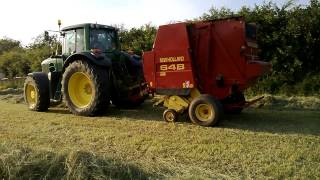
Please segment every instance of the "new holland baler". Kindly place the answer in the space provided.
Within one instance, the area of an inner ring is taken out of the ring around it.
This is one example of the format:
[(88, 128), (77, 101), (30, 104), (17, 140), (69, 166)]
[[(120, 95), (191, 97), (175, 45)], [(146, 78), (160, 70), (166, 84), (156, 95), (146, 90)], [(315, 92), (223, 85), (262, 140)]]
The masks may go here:
[(238, 113), (250, 103), (245, 100), (243, 91), (254, 83), (258, 78), (270, 70), (271, 64), (260, 60), (258, 55), (257, 34), (255, 25), (246, 23), (243, 18), (239, 17), (232, 18), (211, 21), (193, 22), (187, 22), (160, 26), (158, 30), (152, 51), (144, 52), (143, 57), (144, 75), (151, 91), (160, 95), (165, 95), (162, 101), (163, 105), (168, 108), (163, 112), (163, 118), (167, 121), (175, 121), (178, 114), (188, 111), (190, 119), (195, 123), (204, 126), (212, 126), (216, 125), (224, 112), (234, 113)]

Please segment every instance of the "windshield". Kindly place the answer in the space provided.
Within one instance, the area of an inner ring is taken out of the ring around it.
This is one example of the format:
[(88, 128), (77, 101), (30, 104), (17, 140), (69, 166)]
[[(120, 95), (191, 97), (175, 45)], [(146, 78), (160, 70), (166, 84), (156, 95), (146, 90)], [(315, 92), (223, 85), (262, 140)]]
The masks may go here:
[(106, 29), (91, 29), (90, 36), (90, 49), (99, 49), (103, 51), (111, 51), (116, 49), (116, 35), (115, 31), (110, 30)]
[(257, 29), (255, 24), (246, 24), (246, 38), (252, 40), (256, 40), (257, 33), (256, 30), (257, 32), (256, 28)]

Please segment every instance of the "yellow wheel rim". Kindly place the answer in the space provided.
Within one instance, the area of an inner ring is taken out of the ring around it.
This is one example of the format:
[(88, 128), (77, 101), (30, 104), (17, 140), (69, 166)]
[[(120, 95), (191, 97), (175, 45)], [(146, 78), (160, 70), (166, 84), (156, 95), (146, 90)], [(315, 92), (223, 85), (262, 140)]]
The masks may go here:
[(210, 120), (215, 114), (213, 110), (212, 106), (211, 106), (207, 104), (200, 104), (196, 107), (195, 112), (195, 114), (198, 120), (205, 122)]
[(175, 119), (175, 114), (172, 112), (167, 112), (165, 115), (165, 119), (169, 122), (173, 122)]
[(83, 108), (89, 105), (93, 97), (93, 84), (89, 77), (84, 73), (82, 72), (75, 72), (70, 78), (68, 84), (68, 90), (69, 96), (73, 104), (78, 108)]
[(26, 87), (26, 100), (30, 108), (32, 108), (36, 105), (37, 101), (37, 92), (34, 86), (30, 84), (27, 84)]

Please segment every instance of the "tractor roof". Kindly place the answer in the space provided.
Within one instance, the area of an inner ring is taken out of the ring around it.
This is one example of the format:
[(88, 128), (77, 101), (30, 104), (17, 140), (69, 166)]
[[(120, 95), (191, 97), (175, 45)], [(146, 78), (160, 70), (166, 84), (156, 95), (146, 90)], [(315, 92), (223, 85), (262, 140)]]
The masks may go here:
[(83, 23), (85, 24), (80, 24), (69, 26), (63, 28), (62, 31), (65, 31), (75, 29), (88, 27), (95, 28), (100, 28), (111, 29), (116, 30), (116, 28), (111, 26), (99, 24), (87, 23)]

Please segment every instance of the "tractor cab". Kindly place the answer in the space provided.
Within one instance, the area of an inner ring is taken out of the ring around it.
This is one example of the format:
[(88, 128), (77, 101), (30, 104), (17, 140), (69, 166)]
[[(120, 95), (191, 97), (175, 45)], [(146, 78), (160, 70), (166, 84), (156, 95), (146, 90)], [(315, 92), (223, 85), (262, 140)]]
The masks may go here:
[(78, 24), (80, 25), (75, 25), (67, 27), (62, 29), (63, 43), (62, 54), (65, 56), (69, 56), (75, 53), (78, 53), (91, 51), (103, 53), (104, 52), (111, 52), (119, 49), (117, 30), (113, 27), (104, 25), (94, 24)]
[(115, 51), (120, 49), (117, 31), (117, 29), (113, 27), (105, 25), (87, 23), (83, 24), (74, 25), (66, 27), (59, 31), (62, 38), (62, 54), (53, 56), (44, 60), (41, 64), (42, 68), (42, 72), (50, 73), (61, 73), (66, 65), (65, 63), (69, 63), (73, 61), (81, 56), (90, 59), (90, 61), (102, 66), (111, 66), (110, 58), (105, 58), (105, 53), (111, 53)]

